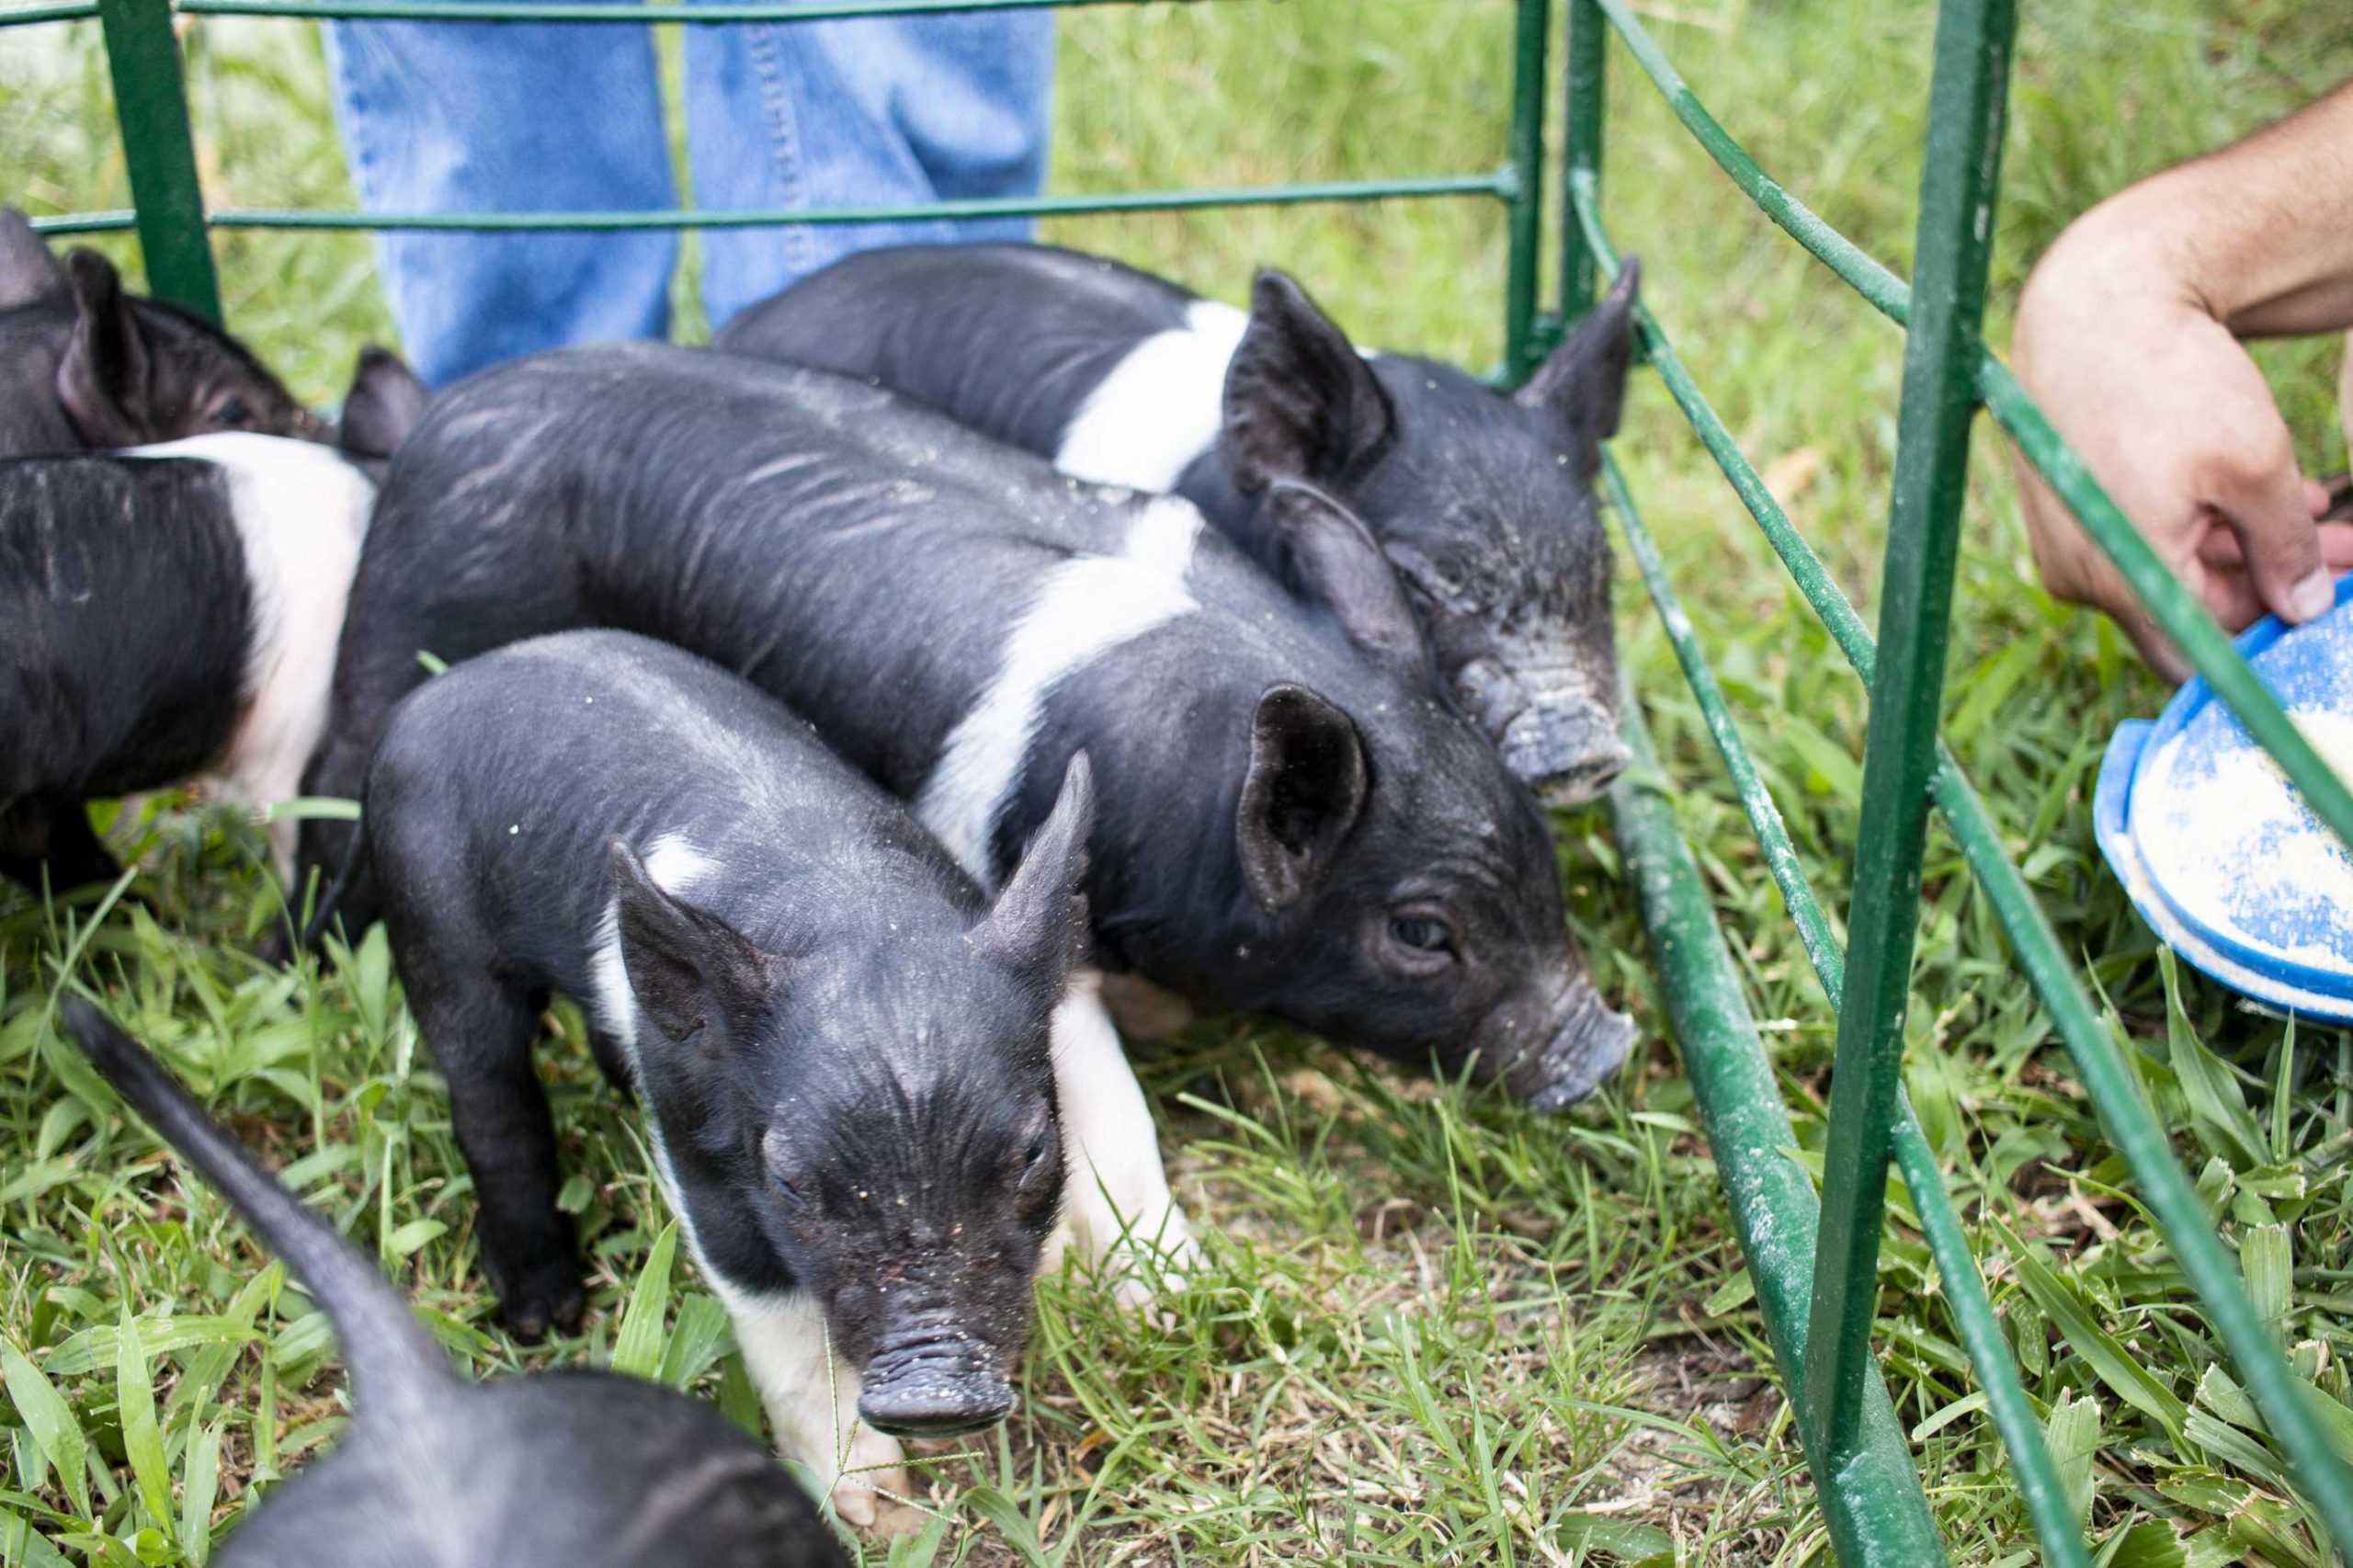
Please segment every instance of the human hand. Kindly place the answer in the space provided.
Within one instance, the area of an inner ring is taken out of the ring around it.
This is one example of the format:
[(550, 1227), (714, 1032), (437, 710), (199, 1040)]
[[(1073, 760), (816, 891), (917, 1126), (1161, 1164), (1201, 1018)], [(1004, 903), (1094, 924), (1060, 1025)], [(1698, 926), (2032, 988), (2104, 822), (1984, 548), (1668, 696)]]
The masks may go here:
[[(2237, 631), (2269, 609), (2293, 624), (2325, 612), (2333, 602), (2332, 572), (2353, 565), (2353, 524), (2315, 522), (2328, 507), (2326, 492), (2300, 474), (2290, 433), (2258, 369), (2234, 335), (2170, 276), (2159, 249), (2091, 221), (2062, 237), (2033, 275), (2021, 300), (2011, 350), (2018, 378), (2128, 517), (2227, 629)], [(2109, 561), (2045, 484), (2020, 460), (2023, 502), (2036, 558), (2051, 593), (2108, 612), (2162, 674), (2179, 681), (2190, 671)]]

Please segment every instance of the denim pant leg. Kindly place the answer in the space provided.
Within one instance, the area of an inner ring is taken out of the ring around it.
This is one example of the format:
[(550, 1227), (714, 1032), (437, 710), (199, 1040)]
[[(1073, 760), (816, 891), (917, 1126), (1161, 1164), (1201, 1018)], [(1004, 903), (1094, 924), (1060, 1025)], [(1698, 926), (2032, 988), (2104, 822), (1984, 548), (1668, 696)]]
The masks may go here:
[[(325, 28), (334, 106), (356, 186), (366, 210), (401, 212), (673, 208), (676, 204), (649, 30), (637, 26), (330, 22)], [(378, 237), (379, 270), (406, 350), (421, 376), (437, 386), (494, 362), (572, 342), (664, 335), (676, 240), (672, 233), (391, 233)]]
[[(713, 209), (790, 209), (909, 203), (938, 199), (1033, 196), (1041, 187), (1047, 154), (1054, 40), (1051, 12), (1025, 12), (688, 28), (685, 56), (689, 157), (697, 205)], [(844, 255), (881, 244), (1029, 239), (1035, 226), (1028, 218), (706, 232), (703, 300), (714, 329), (737, 312)]]

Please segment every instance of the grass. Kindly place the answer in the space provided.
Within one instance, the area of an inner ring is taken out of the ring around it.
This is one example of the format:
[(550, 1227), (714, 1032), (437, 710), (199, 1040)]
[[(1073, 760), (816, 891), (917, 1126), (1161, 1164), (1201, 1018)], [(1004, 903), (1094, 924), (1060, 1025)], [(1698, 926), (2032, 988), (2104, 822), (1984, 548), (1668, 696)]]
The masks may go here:
[[(876, 1563), (1810, 1562), (1828, 1549), (1603, 820), (1563, 821), (1562, 864), (1597, 971), (1645, 1026), (1639, 1064), (1596, 1105), (1548, 1120), (1480, 1094), (1377, 1070), (1275, 1029), (1222, 1021), (1139, 1055), (1176, 1179), (1211, 1253), (1164, 1330), (1120, 1314), (1081, 1278), (1050, 1280), (1016, 1419), (926, 1473), (938, 1531), (866, 1557)], [(559, 1009), (545, 1054), (596, 1291), (581, 1338), (524, 1349), (497, 1332), (474, 1259), (467, 1176), (380, 943), (285, 974), (242, 956), (273, 913), (249, 828), (166, 801), (115, 824), (157, 912), (0, 903), (0, 1553), (23, 1563), (188, 1562), (343, 1419), (331, 1344), (210, 1193), (181, 1183), (145, 1133), (80, 1074), (48, 1021), (61, 974), (86, 981), (402, 1281), (458, 1356), (483, 1374), (609, 1357), (665, 1220), (635, 1117), (593, 1081), (575, 1020)], [(2094, 1537), (2111, 1564), (2323, 1563), (2326, 1555), (1949, 842), (1932, 838), (1906, 1075)], [(1992, 437), (1977, 454), (1946, 733), (2109, 1014), (2295, 1358), (2340, 1407), (2347, 1393), (2353, 1040), (2286, 1030), (2163, 961), (2092, 848), (2088, 780), (2109, 730), (2163, 699), (2111, 630), (2042, 596)], [(1487, 167), (1505, 142), (1508, 4), (1233, 3), (1066, 16), (1055, 181), (1070, 190)], [(1868, 617), (1892, 460), (1901, 343), (1732, 193), (1620, 55), (1611, 70), (1609, 209), (1667, 330)], [(2024, 32), (1995, 267), (1995, 337), (2025, 268), (2067, 217), (2118, 184), (2242, 131), (2353, 72), (2353, 44), (2326, 8), (2271, 0), (2033, 7)], [(1844, 906), (1863, 695), (1654, 385), (1642, 385), (1618, 448), (1818, 890)], [(1929, 7), (1920, 0), (1686, 5), (1657, 30), (1698, 91), (1766, 164), (1869, 249), (1904, 268), (1925, 108)], [(1491, 365), (1498, 355), (1503, 229), (1489, 204), (1392, 205), (1063, 222), (1050, 230), (1237, 297), (1256, 260), (1290, 265), (1364, 338)], [(1797, 1116), (1801, 1163), (1819, 1150), (1832, 1031), (1827, 1010), (1631, 573), (1619, 619), (1693, 843)], [(1898, 1202), (1883, 1252), (1880, 1358), (1956, 1562), (2025, 1563), (2033, 1544), (1920, 1240)], [(203, 161), (217, 200), (346, 204), (313, 40), (293, 24), (211, 22), (190, 35)], [(217, 240), (232, 319), (310, 397), (332, 399), (359, 342), (389, 335), (363, 239), (237, 233)], [(36, 210), (123, 203), (96, 40), (81, 28), (0, 44), (0, 165)], [(645, 1299), (665, 1308), (659, 1371), (743, 1412), (746, 1389), (700, 1285), (684, 1267)], [(2341, 466), (2331, 344), (2262, 349), (2310, 468)]]

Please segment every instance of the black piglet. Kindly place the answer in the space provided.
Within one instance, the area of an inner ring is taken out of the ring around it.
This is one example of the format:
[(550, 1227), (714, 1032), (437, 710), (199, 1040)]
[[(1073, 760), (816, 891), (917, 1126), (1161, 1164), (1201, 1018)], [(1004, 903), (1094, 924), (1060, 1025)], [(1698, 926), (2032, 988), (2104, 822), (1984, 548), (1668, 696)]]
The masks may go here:
[(845, 1560), (810, 1500), (753, 1439), (709, 1407), (656, 1385), (607, 1372), (566, 1370), (478, 1385), (459, 1378), (404, 1303), (364, 1256), (256, 1163), (152, 1055), (92, 1005), (74, 997), (63, 1004), (66, 1028), (116, 1090), (238, 1209), (268, 1248), (281, 1256), (334, 1322), (354, 1382), (357, 1416), (338, 1449), (283, 1484), (231, 1535), (213, 1562), (232, 1568), (828, 1568)]

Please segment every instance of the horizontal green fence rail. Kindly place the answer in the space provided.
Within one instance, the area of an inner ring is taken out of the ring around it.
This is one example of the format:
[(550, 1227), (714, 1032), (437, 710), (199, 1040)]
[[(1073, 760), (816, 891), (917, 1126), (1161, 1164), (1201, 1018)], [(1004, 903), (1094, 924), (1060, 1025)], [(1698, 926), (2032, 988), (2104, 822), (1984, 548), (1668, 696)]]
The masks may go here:
[(392, 232), (512, 232), (826, 226), (917, 220), (1105, 214), (1198, 209), (1477, 196), (1510, 200), (1519, 189), (1515, 172), (1506, 168), (1493, 173), (1234, 187), (1056, 196), (948, 199), (924, 203), (837, 208), (559, 212), (404, 213), (222, 209), (209, 215), (213, 227), (285, 230), (361, 230)]

